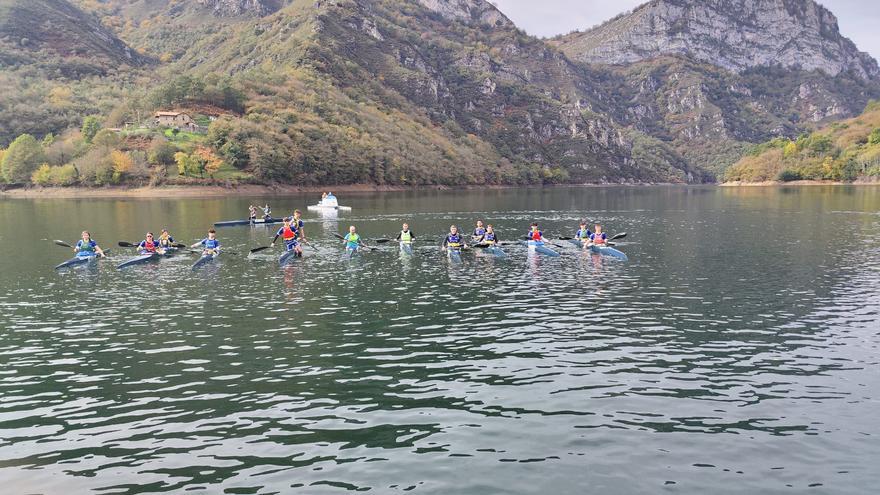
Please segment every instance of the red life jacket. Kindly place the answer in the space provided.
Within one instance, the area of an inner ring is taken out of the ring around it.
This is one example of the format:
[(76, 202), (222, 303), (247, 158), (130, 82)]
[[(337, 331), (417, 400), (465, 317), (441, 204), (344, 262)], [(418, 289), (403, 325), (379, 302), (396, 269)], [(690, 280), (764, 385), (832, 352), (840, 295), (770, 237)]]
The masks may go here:
[(540, 231), (533, 231), (535, 232), (531, 232), (530, 235), (531, 240), (536, 241), (540, 241), (542, 237)]
[(598, 245), (604, 245), (606, 242), (605, 238), (603, 238), (602, 234), (594, 234), (593, 238), (592, 243)]
[(143, 250), (151, 253), (156, 252), (158, 246), (156, 242), (155, 241), (149, 242), (144, 241)]
[(296, 238), (297, 234), (296, 230), (293, 229), (288, 226), (284, 226), (282, 232), (282, 238), (286, 241), (292, 240)]

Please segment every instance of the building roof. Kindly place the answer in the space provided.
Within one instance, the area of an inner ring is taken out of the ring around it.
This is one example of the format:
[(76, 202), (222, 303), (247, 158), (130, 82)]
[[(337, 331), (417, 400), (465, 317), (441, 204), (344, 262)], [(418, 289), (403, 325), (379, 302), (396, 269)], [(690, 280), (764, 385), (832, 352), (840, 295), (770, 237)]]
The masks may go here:
[(155, 117), (169, 116), (173, 117), (185, 114), (185, 112), (176, 112), (158, 111), (160, 112), (156, 112)]

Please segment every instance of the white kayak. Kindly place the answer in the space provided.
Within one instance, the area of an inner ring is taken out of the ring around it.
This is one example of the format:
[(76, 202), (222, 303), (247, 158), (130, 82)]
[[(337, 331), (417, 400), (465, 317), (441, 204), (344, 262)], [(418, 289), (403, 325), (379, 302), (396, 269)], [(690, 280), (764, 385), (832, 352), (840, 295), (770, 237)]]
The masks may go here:
[(351, 211), (351, 207), (339, 205), (336, 197), (332, 194), (328, 194), (327, 196), (323, 197), (319, 203), (315, 205), (310, 205), (306, 208), (311, 211), (325, 211), (329, 210), (338, 211)]

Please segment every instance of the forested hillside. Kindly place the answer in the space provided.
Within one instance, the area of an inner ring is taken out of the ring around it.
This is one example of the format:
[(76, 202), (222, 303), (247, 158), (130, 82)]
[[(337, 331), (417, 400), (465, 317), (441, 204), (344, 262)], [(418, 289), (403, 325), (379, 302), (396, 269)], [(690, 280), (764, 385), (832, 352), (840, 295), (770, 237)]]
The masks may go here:
[[(14, 91), (0, 103), (1, 175), (6, 182), (69, 185), (201, 183), (386, 184), (394, 185), (535, 184), (574, 182), (669, 182), (696, 183), (712, 181), (756, 143), (780, 136), (794, 137), (817, 124), (857, 113), (871, 97), (880, 97), (880, 86), (871, 74), (842, 69), (835, 74), (793, 67), (756, 66), (739, 71), (681, 54), (660, 54), (630, 63), (583, 62), (572, 39), (543, 40), (527, 35), (485, 0), (104, 0), (0, 0), (1, 81)], [(155, 112), (173, 112), (187, 119), (187, 125), (167, 124)]]

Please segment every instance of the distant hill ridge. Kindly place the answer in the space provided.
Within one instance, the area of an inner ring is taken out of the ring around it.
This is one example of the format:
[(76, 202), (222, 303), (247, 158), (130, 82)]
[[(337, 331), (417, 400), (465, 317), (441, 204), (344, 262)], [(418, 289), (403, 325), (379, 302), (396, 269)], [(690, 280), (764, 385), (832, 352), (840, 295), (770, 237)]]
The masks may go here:
[(820, 70), (832, 76), (849, 71), (865, 79), (877, 79), (880, 75), (877, 62), (840, 34), (836, 17), (824, 7), (811, 0), (654, 0), (592, 30), (559, 37), (555, 42), (570, 58), (589, 63), (628, 64), (665, 55), (681, 55), (739, 72), (754, 67), (775, 65), (806, 70)]

